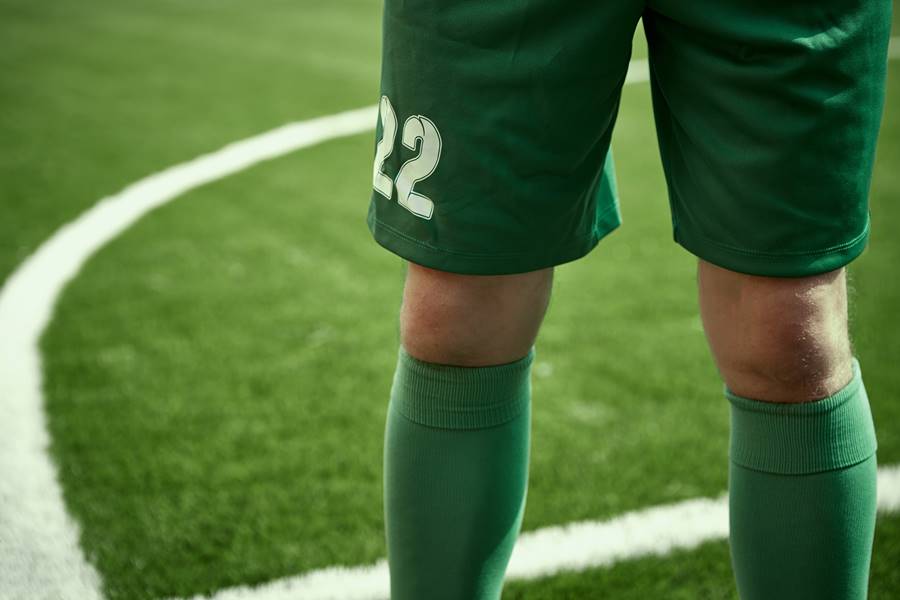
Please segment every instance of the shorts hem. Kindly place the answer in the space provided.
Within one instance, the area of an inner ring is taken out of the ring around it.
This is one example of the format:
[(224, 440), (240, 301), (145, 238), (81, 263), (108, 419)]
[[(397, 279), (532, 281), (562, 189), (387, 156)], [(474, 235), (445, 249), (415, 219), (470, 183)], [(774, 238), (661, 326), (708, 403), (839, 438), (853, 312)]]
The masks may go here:
[(701, 236), (686, 235), (683, 231), (676, 230), (674, 237), (676, 242), (697, 257), (729, 270), (754, 275), (777, 277), (802, 277), (816, 275), (843, 267), (859, 256), (865, 248), (868, 240), (870, 230), (868, 220), (863, 231), (848, 242), (822, 249), (805, 252), (780, 253), (746, 250), (722, 244)]
[(617, 203), (600, 214), (593, 230), (589, 235), (580, 237), (565, 245), (546, 252), (525, 252), (469, 253), (435, 247), (413, 238), (370, 215), (367, 221), (369, 229), (377, 243), (398, 256), (416, 264), (437, 270), (460, 274), (483, 275), (498, 275), (530, 272), (571, 262), (586, 255), (607, 235), (616, 229), (621, 224)]

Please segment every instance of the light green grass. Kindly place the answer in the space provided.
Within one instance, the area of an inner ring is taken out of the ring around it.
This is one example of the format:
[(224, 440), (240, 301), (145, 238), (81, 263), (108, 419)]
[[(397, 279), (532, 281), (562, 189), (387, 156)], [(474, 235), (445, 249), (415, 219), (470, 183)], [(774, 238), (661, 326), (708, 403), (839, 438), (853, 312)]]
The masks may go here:
[[(370, 240), (363, 221), (370, 189), (371, 135), (360, 135), (296, 153), (197, 190), (143, 220), (100, 252), (67, 290), (43, 343), (51, 434), (69, 509), (83, 528), (82, 545), (102, 575), (110, 599), (135, 599), (190, 594), (273, 579), (328, 565), (369, 563), (384, 556), (381, 504), (381, 449), (384, 418), (397, 341), (395, 321), (404, 266)], [(0, 177), (5, 218), (0, 221), (0, 280), (49, 233), (102, 196), (160, 168), (288, 121), (370, 104), (377, 95), (378, 6), (375, 2), (156, 3), (16, 3), (0, 0), (0, 68)], [(667, 206), (646, 85), (627, 88), (614, 140), (625, 224), (585, 259), (559, 269), (553, 302), (539, 344), (536, 380), (531, 479), (524, 529), (615, 515), (629, 509), (721, 492), (726, 484), (727, 409), (697, 321), (692, 257), (672, 243)], [(895, 62), (872, 199), (875, 222), (871, 247), (854, 266), (854, 333), (876, 415), (882, 463), (900, 462), (898, 340), (884, 332), (900, 331), (900, 282), (894, 277), (900, 246), (892, 225), (900, 220), (900, 175), (900, 66)], [(694, 551), (510, 586), (504, 598), (734, 598), (725, 543), (712, 543)], [(900, 517), (881, 520), (873, 578), (873, 599), (900, 595)]]

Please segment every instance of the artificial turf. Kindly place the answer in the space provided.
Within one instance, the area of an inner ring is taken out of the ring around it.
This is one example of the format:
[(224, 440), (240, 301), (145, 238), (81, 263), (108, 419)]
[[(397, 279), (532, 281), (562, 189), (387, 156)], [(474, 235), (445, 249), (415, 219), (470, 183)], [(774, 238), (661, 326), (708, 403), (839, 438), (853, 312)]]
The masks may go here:
[[(82, 547), (100, 572), (111, 600), (182, 596), (260, 582), (335, 564), (356, 565), (382, 558), (381, 453), (384, 418), (397, 341), (396, 318), (404, 265), (371, 242), (363, 221), (371, 185), (372, 135), (368, 133), (301, 151), (196, 190), (147, 217), (101, 251), (67, 289), (43, 342), (49, 427), (67, 505), (82, 528)], [(377, 2), (307, 3), (131, 3), (126, 7), (108, 0), (58, 4), (1, 1), (0, 64), (0, 177), (5, 218), (0, 221), (0, 281), (49, 233), (100, 198), (157, 169), (286, 122), (373, 103), (377, 96), (378, 10)], [(552, 306), (539, 339), (535, 371), (532, 464), (524, 530), (578, 520), (610, 517), (630, 509), (721, 492), (726, 487), (727, 408), (696, 317), (693, 258), (673, 243), (646, 84), (626, 88), (614, 141), (625, 224), (586, 258), (558, 269)], [(900, 63), (895, 62), (873, 189), (872, 247), (852, 266), (854, 337), (875, 411), (882, 464), (900, 462), (899, 340), (885, 333), (900, 330), (900, 284), (894, 274), (900, 243), (892, 231), (900, 212), (893, 200), (900, 191)], [(734, 598), (726, 545), (721, 541), (691, 551), (508, 586), (504, 598)], [(881, 519), (872, 578), (872, 598), (900, 596), (900, 516)]]

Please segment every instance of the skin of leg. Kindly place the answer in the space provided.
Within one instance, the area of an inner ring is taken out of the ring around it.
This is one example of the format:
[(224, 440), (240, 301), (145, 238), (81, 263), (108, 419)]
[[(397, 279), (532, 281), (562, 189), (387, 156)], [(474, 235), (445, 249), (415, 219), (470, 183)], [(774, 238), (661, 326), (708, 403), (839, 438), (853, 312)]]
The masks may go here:
[(848, 331), (846, 272), (844, 268), (810, 277), (790, 278), (764, 277), (734, 272), (700, 260), (698, 268), (700, 311), (708, 342), (720, 373), (729, 389), (738, 396), (772, 402), (805, 402), (827, 397), (844, 387), (852, 377), (852, 356)]
[(470, 367), (498, 365), (515, 361), (525, 356), (533, 345), (548, 305), (552, 284), (553, 268), (519, 274), (491, 276), (465, 275), (443, 272), (409, 262), (400, 315), (400, 336), (404, 349), (415, 358), (432, 363)]
[[(730, 397), (732, 425), (729, 470), (729, 544), (738, 593), (744, 600), (862, 600), (867, 597), (867, 585), (875, 526), (877, 470), (874, 431), (861, 378), (853, 389), (847, 387), (855, 376), (848, 333), (846, 271), (842, 269), (803, 278), (775, 278), (738, 274), (701, 261), (698, 272), (701, 313), (709, 343), (721, 374), (731, 392), (739, 398)], [(847, 394), (835, 396), (842, 388)]]

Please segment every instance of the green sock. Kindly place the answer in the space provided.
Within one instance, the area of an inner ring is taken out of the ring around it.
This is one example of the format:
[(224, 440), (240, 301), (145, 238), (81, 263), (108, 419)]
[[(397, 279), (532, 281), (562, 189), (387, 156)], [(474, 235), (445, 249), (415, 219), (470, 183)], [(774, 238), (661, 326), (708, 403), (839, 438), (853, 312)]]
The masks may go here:
[(533, 357), (533, 348), (526, 357), (506, 365), (472, 368), (437, 365), (416, 360), (401, 348), (387, 417), (384, 452), (384, 504), (392, 600), (499, 600), (504, 574), (521, 525), (525, 503), (528, 474), (530, 431), (530, 368)]
[(741, 398), (725, 390), (732, 407), (729, 487), (731, 556), (741, 600), (865, 600), (876, 517), (876, 439), (869, 406), (858, 363), (854, 360), (852, 382), (834, 395), (818, 401), (793, 404), (779, 404)]

